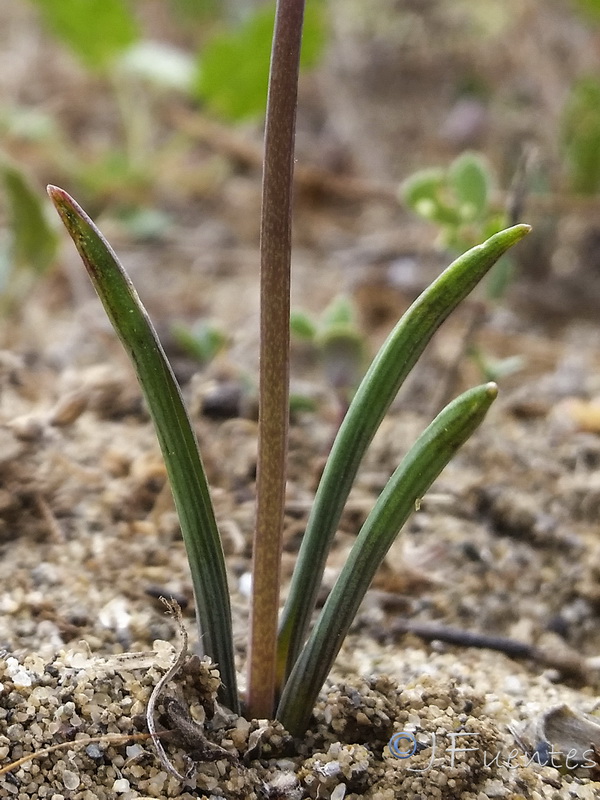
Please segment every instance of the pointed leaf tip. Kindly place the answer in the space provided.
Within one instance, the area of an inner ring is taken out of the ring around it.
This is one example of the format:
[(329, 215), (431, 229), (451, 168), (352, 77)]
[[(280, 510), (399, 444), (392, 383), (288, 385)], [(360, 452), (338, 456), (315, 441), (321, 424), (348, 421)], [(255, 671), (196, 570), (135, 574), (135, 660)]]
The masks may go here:
[(80, 206), (76, 202), (65, 190), (55, 185), (49, 184), (47, 187), (47, 193), (54, 204), (57, 208), (67, 206), (69, 206), (82, 214), (84, 213)]
[(119, 261), (111, 247), (93, 221), (80, 205), (64, 190), (57, 186), (47, 185), (47, 192), (67, 231), (73, 240), (88, 271), (95, 270), (99, 262), (107, 256), (110, 260)]
[(67, 214), (75, 212), (79, 216), (86, 216), (84, 212), (67, 192), (59, 187), (49, 184), (47, 187), (47, 192), (51, 200), (63, 222), (71, 234), (71, 229), (68, 223)]
[(63, 199), (68, 196), (66, 192), (61, 188), (51, 184), (48, 184), (46, 188), (48, 194), (51, 200), (55, 203)]
[(94, 224), (89, 216), (71, 195), (62, 188), (49, 184), (47, 187), (47, 192), (50, 198), (57, 210), (62, 216), (67, 210), (73, 213), (78, 217), (95, 228)]

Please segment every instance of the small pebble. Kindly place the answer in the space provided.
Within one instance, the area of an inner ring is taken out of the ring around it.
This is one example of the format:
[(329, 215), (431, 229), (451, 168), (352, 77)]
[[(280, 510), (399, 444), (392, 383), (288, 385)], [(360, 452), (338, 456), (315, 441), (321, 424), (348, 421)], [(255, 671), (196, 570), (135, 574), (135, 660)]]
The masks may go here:
[(78, 774), (69, 770), (64, 770), (62, 777), (65, 788), (69, 790), (74, 790), (79, 787), (80, 782), (80, 778)]

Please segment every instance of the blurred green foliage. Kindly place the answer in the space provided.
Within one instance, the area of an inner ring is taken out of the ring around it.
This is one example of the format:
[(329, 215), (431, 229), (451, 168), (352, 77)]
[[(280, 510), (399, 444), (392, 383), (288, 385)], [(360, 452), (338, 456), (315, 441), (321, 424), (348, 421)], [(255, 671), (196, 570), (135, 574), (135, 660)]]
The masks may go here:
[(171, 334), (178, 345), (191, 357), (203, 365), (210, 363), (227, 345), (227, 336), (220, 328), (201, 319), (191, 327), (181, 323), (174, 323), (171, 327)]
[(462, 252), (499, 231), (506, 225), (506, 215), (493, 207), (491, 194), (494, 182), (492, 170), (485, 157), (473, 152), (465, 152), (459, 156), (446, 168), (433, 168), (420, 170), (408, 178), (400, 187), (400, 197), (415, 214), (439, 226), (442, 246), (456, 252)]
[[(447, 168), (433, 168), (420, 170), (408, 178), (400, 187), (400, 197), (413, 212), (422, 218), (435, 224), (440, 230), (439, 245), (455, 253), (459, 253), (478, 244), (506, 227), (509, 223), (506, 211), (495, 206), (492, 197), (495, 179), (491, 166), (483, 156), (474, 152), (465, 152), (457, 157)], [(520, 357), (497, 360), (487, 355), (473, 342), (469, 348), (469, 355), (476, 364), (484, 380), (497, 380), (522, 368)], [(484, 283), (486, 302), (494, 303), (503, 297), (514, 276), (514, 264), (509, 254), (505, 254), (497, 262), (487, 275)]]
[(290, 317), (290, 328), (292, 336), (298, 341), (309, 345), (317, 356), (322, 366), (325, 377), (329, 385), (334, 389), (345, 403), (349, 402), (363, 374), (365, 358), (365, 338), (359, 329), (356, 320), (356, 306), (345, 294), (335, 298), (317, 319), (303, 311), (293, 310)]
[(180, 18), (184, 21), (209, 19), (217, 17), (222, 10), (223, 0), (169, 0), (169, 4)]
[[(226, 29), (212, 38), (201, 51), (198, 58), (198, 71), (195, 87), (195, 94), (205, 102), (210, 110), (228, 119), (235, 120), (258, 116), (265, 113), (270, 53), (275, 11), (274, 4), (269, 3), (257, 9), (240, 27)], [(322, 51), (325, 40), (324, 10), (321, 3), (313, 1), (307, 3), (304, 22), (301, 67), (305, 68), (315, 65)]]
[(139, 38), (140, 32), (136, 19), (128, 3), (123, 0), (31, 0), (38, 7), (45, 23), (50, 30), (71, 49), (87, 68), (96, 71), (107, 71), (118, 55)]
[(596, 21), (600, 21), (600, 0), (575, 0), (575, 4), (589, 19)]
[(57, 240), (56, 232), (49, 222), (46, 210), (46, 204), (41, 202), (40, 195), (31, 185), (23, 173), (15, 166), (3, 164), (1, 170), (8, 201), (9, 229), (12, 234), (11, 254), (16, 267), (30, 267), (38, 273), (43, 273), (53, 261), (56, 252)]
[(48, 205), (41, 193), (32, 186), (27, 176), (15, 165), (8, 163), (0, 163), (0, 179), (3, 185), (6, 201), (8, 220), (6, 231), (0, 243), (0, 290), (2, 311), (7, 311), (13, 303), (21, 302), (31, 285), (39, 276), (45, 273), (53, 263), (57, 252), (58, 238), (55, 228), (48, 220)]
[[(43, 25), (92, 73), (101, 76), (112, 95), (121, 133), (99, 146), (74, 146), (51, 113), (16, 104), (0, 104), (0, 131), (8, 145), (9, 140), (34, 145), (52, 161), (54, 171), (64, 175), (95, 211), (110, 197), (115, 198), (121, 222), (134, 238), (161, 238), (170, 222), (147, 205), (162, 164), (169, 164), (176, 149), (190, 147), (185, 136), (164, 138), (158, 128), (162, 98), (177, 93), (196, 99), (207, 111), (234, 120), (258, 116), (265, 111), (269, 60), (274, 20), (275, 0), (258, 5), (225, 3), (214, 0), (165, 0), (173, 11), (172, 19), (199, 41), (197, 53), (145, 38), (136, 14), (143, 0), (26, 0), (36, 7)], [(0, 190), (4, 190), (8, 223), (0, 234), (0, 291), (21, 293), (25, 274), (40, 275), (53, 261), (56, 245), (55, 233), (46, 221), (44, 204), (17, 165), (0, 162)], [(308, 0), (305, 16), (302, 63), (305, 67), (315, 63), (325, 43), (324, 0)], [(189, 343), (204, 358), (218, 342), (209, 342), (202, 331), (195, 331)]]
[(573, 191), (584, 194), (593, 194), (600, 190), (600, 79), (594, 76), (581, 79), (573, 86), (563, 112), (562, 127), (562, 143), (565, 160), (569, 173), (570, 187)]
[[(137, 73), (154, 82), (191, 93), (211, 111), (227, 119), (238, 120), (259, 115), (265, 112), (269, 61), (275, 13), (275, 2), (266, 2), (242, 17), (240, 24), (232, 24), (222, 4), (207, 1), (170, 0), (182, 23), (189, 17), (212, 21), (212, 33), (201, 47), (194, 62), (189, 55), (172, 47), (141, 41), (141, 32), (131, 3), (126, 0), (31, 0), (40, 10), (41, 16), (48, 29), (70, 49), (89, 70), (111, 74), (117, 66), (121, 72)], [(321, 54), (325, 41), (325, 12), (322, 0), (309, 0), (305, 12), (301, 66), (305, 68), (314, 65)]]
[[(159, 125), (164, 98), (178, 94), (194, 99), (206, 111), (233, 121), (259, 116), (265, 111), (270, 47), (273, 34), (275, 2), (271, 0), (254, 7), (252, 3), (226, 3), (209, 0), (163, 0), (173, 11), (172, 18), (197, 44), (197, 52), (145, 38), (135, 15), (143, 0), (29, 0), (38, 8), (41, 20), (48, 30), (74, 54), (85, 68), (102, 76), (111, 91), (121, 133), (98, 146), (72, 148), (55, 125), (51, 137), (46, 129), (46, 145), (56, 166), (64, 171), (92, 210), (108, 198), (118, 196), (121, 206), (142, 204), (154, 185), (162, 164), (168, 163), (178, 149), (183, 150), (190, 145), (185, 136), (163, 137)], [(305, 17), (302, 66), (313, 65), (323, 49), (325, 38), (324, 0), (308, 0)], [(6, 112), (8, 124), (14, 129), (19, 120), (19, 107), (9, 110), (0, 108), (0, 131)]]

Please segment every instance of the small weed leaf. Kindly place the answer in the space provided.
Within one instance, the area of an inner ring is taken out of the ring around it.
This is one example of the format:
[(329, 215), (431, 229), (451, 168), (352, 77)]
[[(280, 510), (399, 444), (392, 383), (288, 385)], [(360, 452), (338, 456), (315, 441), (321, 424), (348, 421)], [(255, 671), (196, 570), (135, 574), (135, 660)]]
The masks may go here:
[[(214, 112), (227, 119), (240, 120), (259, 116), (264, 113), (266, 104), (270, 53), (275, 14), (274, 4), (268, 3), (262, 6), (237, 29), (227, 30), (211, 39), (199, 55), (195, 93)], [(307, 4), (304, 17), (302, 54), (300, 63), (302, 68), (309, 68), (317, 62), (325, 43), (324, 11), (320, 3), (314, 1)]]
[(490, 171), (481, 157), (474, 153), (467, 152), (457, 158), (451, 165), (448, 172), (448, 178), (458, 202), (461, 217), (467, 221), (481, 218), (487, 211), (489, 199), (489, 177)]
[(139, 36), (138, 24), (125, 0), (32, 0), (38, 7), (46, 24), (74, 53), (90, 70), (103, 71), (109, 68), (116, 57), (130, 46)]

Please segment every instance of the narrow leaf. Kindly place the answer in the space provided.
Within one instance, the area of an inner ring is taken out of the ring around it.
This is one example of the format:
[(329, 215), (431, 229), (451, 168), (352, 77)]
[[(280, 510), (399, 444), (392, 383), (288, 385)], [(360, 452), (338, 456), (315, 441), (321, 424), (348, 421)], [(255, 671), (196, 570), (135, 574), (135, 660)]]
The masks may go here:
[(47, 211), (37, 192), (33, 190), (23, 172), (10, 164), (3, 164), (0, 168), (6, 191), (11, 239), (10, 249), (12, 261), (17, 268), (29, 268), (40, 274), (44, 273), (54, 260), (57, 244), (57, 236), (47, 219)]
[(362, 600), (376, 572), (403, 525), (419, 501), (455, 453), (477, 428), (498, 393), (495, 384), (490, 383), (467, 391), (447, 406), (421, 435), (393, 474), (363, 526), (336, 583), (310, 636), (286, 684), (276, 716), (293, 735), (301, 735), (306, 729), (318, 694), (330, 670)]
[(484, 243), (473, 248), (455, 261), (410, 307), (385, 342), (362, 381), (339, 430), (320, 482), (300, 550), (280, 626), (278, 646), (278, 679), (281, 686), (292, 667), (305, 640), (322, 577), (326, 558), (344, 506), (364, 454), (400, 387), (434, 333), (451, 312), (470, 292), (504, 252), (527, 234), (531, 228), (527, 225), (517, 225), (493, 236)]
[(115, 329), (133, 363), (149, 407), (165, 462), (186, 548), (191, 571), (204, 651), (219, 665), (223, 685), (221, 693), (222, 702), (236, 712), (238, 707), (230, 608), (225, 562), (208, 487), (197, 444), (177, 383), (151, 322), (128, 277), (112, 249), (87, 215), (67, 193), (56, 187), (50, 186), (48, 192), (84, 263), (94, 286)]

